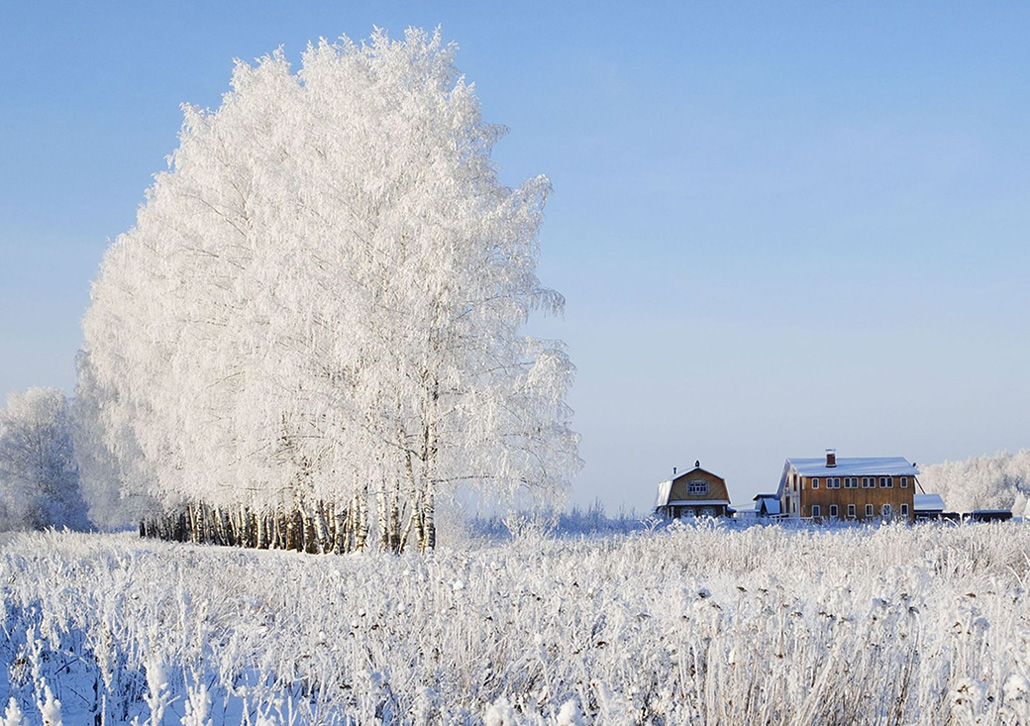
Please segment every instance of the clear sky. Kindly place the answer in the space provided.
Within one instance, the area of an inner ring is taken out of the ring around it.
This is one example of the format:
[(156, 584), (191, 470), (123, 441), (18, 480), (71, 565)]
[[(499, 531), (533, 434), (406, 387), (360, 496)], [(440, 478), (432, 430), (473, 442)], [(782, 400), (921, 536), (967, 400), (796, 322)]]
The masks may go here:
[(657, 481), (695, 461), (725, 477), (735, 504), (775, 487), (784, 458), (818, 456), (829, 446), (841, 456), (903, 456), (923, 464), (1030, 446), (1030, 244), (1030, 4), (958, 3), (305, 2), (57, 3), (5, 2), (0, 21), (0, 393), (36, 385), (74, 386), (74, 360), (90, 286), (108, 242), (131, 226), (147, 185), (176, 145), (183, 101), (215, 108), (228, 86), (234, 57), (252, 60), (281, 45), (295, 63), (308, 40), (345, 34), (359, 40), (379, 25), (399, 37), (407, 26), (442, 27), (445, 38), (459, 43), (458, 64), (477, 87), (486, 119), (511, 128), (494, 155), (512, 186), (537, 173), (548, 173), (555, 188), (541, 236), (541, 279), (568, 297), (565, 319), (533, 323), (533, 332), (564, 339), (579, 370), (571, 397), (586, 467), (574, 483), (574, 503), (601, 500), (609, 510), (650, 508)]

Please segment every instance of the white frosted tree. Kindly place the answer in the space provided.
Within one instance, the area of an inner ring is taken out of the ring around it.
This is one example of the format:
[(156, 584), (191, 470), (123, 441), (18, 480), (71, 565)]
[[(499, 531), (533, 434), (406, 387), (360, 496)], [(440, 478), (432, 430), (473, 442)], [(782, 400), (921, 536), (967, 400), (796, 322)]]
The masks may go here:
[(473, 88), (454, 69), (454, 50), (436, 34), (411, 29), (400, 42), (378, 30), (366, 44), (321, 42), (308, 48), (296, 74), (280, 53), (235, 68), (231, 90), (214, 113), (190, 107), (168, 171), (157, 175), (133, 229), (118, 238), (106, 254), (84, 322), (85, 338), (78, 393), (125, 492), (172, 510), (196, 502), (215, 509), (215, 519), (243, 511), (257, 528), (304, 528), (306, 540), (345, 549), (364, 546), (378, 511), (378, 534), (386, 548), (433, 547), (435, 497), (460, 485), (483, 486), (503, 496), (525, 488), (560, 492), (579, 461), (564, 399), (573, 369), (559, 343), (528, 339), (520, 330), (533, 310), (559, 311), (562, 297), (540, 286), (536, 276), (537, 232), (550, 183), (542, 176), (512, 190), (499, 182), (489, 154), (504, 129), (483, 122)]
[(948, 461), (920, 468), (920, 482), (926, 491), (940, 494), (949, 510), (967, 512), (979, 509), (1000, 510), (1012, 510), (1021, 516), (1030, 490), (1030, 450), (1021, 450), (1015, 456), (1003, 451), (993, 456), (983, 455), (960, 461)]
[(81, 529), (89, 528), (85, 504), (80, 494), (78, 472), (75, 461), (68, 401), (62, 392), (53, 388), (31, 388), (22, 393), (13, 393), (8, 396), (6, 410), (0, 410), (0, 529), (43, 529), (47, 527)]

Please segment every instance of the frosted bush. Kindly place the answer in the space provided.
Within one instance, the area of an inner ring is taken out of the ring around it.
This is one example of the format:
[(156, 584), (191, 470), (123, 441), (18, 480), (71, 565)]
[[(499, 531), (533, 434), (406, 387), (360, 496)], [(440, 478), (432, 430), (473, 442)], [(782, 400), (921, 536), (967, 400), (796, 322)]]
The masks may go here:
[(25, 723), (23, 714), (15, 698), (11, 697), (9, 700), (4, 716), (3, 720), (0, 726), (24, 726)]

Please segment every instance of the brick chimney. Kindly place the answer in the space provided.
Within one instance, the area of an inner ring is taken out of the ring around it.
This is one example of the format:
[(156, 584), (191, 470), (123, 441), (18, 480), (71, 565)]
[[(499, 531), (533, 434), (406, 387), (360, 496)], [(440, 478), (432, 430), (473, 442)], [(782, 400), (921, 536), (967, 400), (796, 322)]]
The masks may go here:
[(826, 449), (826, 468), (836, 468), (836, 456), (835, 449)]

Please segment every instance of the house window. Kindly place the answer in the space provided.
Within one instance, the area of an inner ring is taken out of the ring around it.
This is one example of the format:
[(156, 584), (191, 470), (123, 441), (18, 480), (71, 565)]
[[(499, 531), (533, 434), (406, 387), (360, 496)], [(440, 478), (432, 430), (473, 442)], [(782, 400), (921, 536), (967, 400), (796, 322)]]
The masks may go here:
[(845, 477), (844, 484), (845, 488), (851, 488), (853, 489), (858, 488), (858, 477)]
[(883, 518), (889, 518), (892, 512), (890, 504), (883, 504), (881, 510)]
[(875, 481), (873, 477), (862, 477), (862, 488), (871, 488), (875, 487)]
[(901, 489), (902, 488), (907, 488), (908, 486), (908, 478), (906, 477), (901, 477), (900, 482)]
[(820, 481), (818, 477), (814, 478), (812, 478), (811, 483), (812, 489), (818, 489), (819, 487)]
[(874, 508), (872, 504), (865, 504), (865, 517), (872, 517), (874, 514)]
[(900, 510), (901, 516), (907, 519), (909, 514), (909, 508), (908, 504), (904, 503), (900, 505)]
[(880, 477), (879, 482), (881, 488), (893, 488), (893, 481), (892, 477)]
[(829, 507), (829, 516), (832, 518), (838, 518), (838, 505), (832, 503)]
[(709, 493), (709, 485), (707, 481), (701, 480), (693, 480), (688, 482), (688, 494), (692, 496), (701, 495), (705, 495)]
[(852, 519), (856, 517), (856, 504), (847, 504), (847, 514), (848, 518), (852, 518)]
[(820, 517), (821, 509), (819, 505), (811, 505), (811, 515), (813, 518)]
[(840, 477), (832, 477), (827, 479), (827, 489), (840, 489)]

